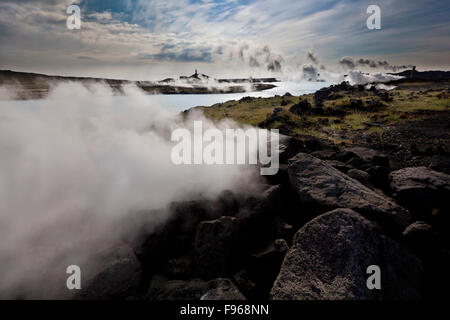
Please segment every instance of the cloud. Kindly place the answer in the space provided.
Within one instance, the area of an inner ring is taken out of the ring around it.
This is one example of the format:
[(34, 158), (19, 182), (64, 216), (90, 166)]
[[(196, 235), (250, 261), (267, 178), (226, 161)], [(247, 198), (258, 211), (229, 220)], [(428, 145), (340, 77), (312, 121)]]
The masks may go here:
[(87, 56), (77, 56), (77, 59), (84, 60), (97, 60), (93, 57)]
[(212, 62), (212, 56), (211, 49), (205, 48), (184, 48), (181, 50), (177, 50), (165, 49), (157, 53), (153, 54), (148, 54), (142, 53), (138, 54), (138, 59), (146, 60), (147, 59), (165, 61), (190, 62)]
[[(274, 71), (287, 68), (298, 52), (311, 47), (320, 53), (321, 65), (336, 66), (337, 56), (361, 56), (363, 60), (383, 61), (387, 59), (394, 70), (411, 64), (448, 66), (449, 43), (447, 35), (450, 30), (450, 24), (447, 18), (450, 11), (450, 6), (444, 2), (435, 0), (430, 3), (381, 0), (383, 26), (381, 32), (372, 32), (366, 28), (366, 4), (357, 4), (349, 0), (340, 1), (320, 0), (290, 1), (286, 0), (234, 1), (167, 1), (115, 0), (106, 2), (98, 0), (79, 1), (82, 11), (82, 32), (71, 32), (65, 28), (65, 8), (74, 1), (15, 1), (5, 0), (0, 3), (0, 41), (8, 46), (0, 52), (1, 66), (18, 65), (25, 69), (31, 66), (35, 69), (69, 68), (93, 72), (99, 68), (113, 72), (116, 68), (126, 68), (132, 75), (150, 60), (141, 58), (153, 56), (153, 62), (163, 62), (167, 68), (172, 61), (174, 69), (184, 68), (178, 62), (198, 62), (213, 63), (218, 74), (229, 69), (228, 60), (218, 57), (221, 50), (244, 43), (257, 47), (270, 46), (282, 59), (275, 58), (267, 62), (254, 55), (247, 57), (246, 64), (251, 69)], [(96, 57), (98, 63), (94, 67), (86, 61), (74, 58), (79, 55)], [(370, 61), (360, 61), (359, 66), (374, 68), (375, 64)], [(319, 65), (313, 52), (308, 58), (308, 62)], [(174, 45), (176, 50), (161, 50), (164, 44)], [(194, 53), (200, 48), (210, 48), (212, 55), (204, 52)], [(379, 60), (372, 57), (384, 57)]]

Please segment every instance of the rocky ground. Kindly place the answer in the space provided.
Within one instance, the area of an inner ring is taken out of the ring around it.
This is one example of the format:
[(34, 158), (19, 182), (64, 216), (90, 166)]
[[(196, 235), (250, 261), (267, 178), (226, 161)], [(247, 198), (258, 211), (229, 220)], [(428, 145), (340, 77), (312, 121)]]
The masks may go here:
[[(229, 190), (215, 200), (201, 199), (170, 204), (170, 220), (150, 233), (144, 229), (104, 266), (77, 298), (136, 299), (164, 300), (169, 299), (232, 299), (383, 300), (407, 300), (448, 298), (450, 258), (450, 232), (449, 99), (448, 83), (440, 82), (426, 94), (423, 85), (388, 91), (342, 85), (325, 89), (314, 95), (299, 97), (286, 96), (254, 101), (241, 101), (246, 106), (252, 104), (268, 111), (259, 125), (265, 127), (277, 126), (290, 134), (281, 140), (280, 169), (275, 176), (267, 176), (262, 193), (253, 197), (246, 197)], [(367, 267), (377, 265), (381, 272), (381, 289), (369, 289)], [(244, 107), (235, 101), (216, 106), (209, 114), (214, 120), (223, 110), (242, 120), (232, 109)], [(324, 132), (310, 131), (310, 136), (294, 129), (300, 123), (319, 123), (328, 116), (328, 122), (322, 121)], [(364, 115), (365, 122), (356, 123), (350, 116), (356, 112)], [(247, 119), (247, 123), (258, 121), (259, 113)], [(336, 120), (340, 127), (330, 128), (329, 124)], [(143, 215), (158, 214), (144, 211)]]
[[(424, 167), (409, 167), (392, 171), (389, 157), (375, 150), (363, 147), (355, 147), (339, 150), (311, 146), (295, 138), (287, 138), (284, 142), (281, 170), (267, 181), (264, 192), (254, 198), (246, 198), (227, 190), (216, 200), (201, 200), (173, 203), (170, 207), (171, 219), (151, 233), (142, 232), (138, 238), (121, 248), (84, 289), (78, 298), (91, 299), (281, 299), (371, 299), (380, 300), (429, 299), (446, 297), (449, 283), (447, 271), (450, 266), (449, 235), (450, 222), (449, 217), (450, 175)], [(381, 290), (369, 290), (366, 285), (368, 275), (366, 271), (369, 265), (378, 265), (381, 271)], [(141, 214), (157, 214), (152, 211)]]

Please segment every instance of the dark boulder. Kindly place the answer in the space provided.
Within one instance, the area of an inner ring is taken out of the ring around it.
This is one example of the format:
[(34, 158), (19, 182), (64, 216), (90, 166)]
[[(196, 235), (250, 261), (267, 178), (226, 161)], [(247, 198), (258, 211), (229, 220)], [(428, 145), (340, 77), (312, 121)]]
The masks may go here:
[(218, 219), (210, 221), (203, 221), (198, 226), (195, 241), (196, 271), (199, 276), (203, 278), (208, 279), (229, 274), (233, 269), (238, 258), (242, 245), (239, 240), (239, 223), (238, 219), (233, 217), (224, 216)]
[(269, 296), (269, 292), (280, 270), (283, 259), (289, 248), (289, 247), (286, 241), (282, 239), (278, 239), (271, 242), (261, 248), (250, 256), (246, 265), (246, 269), (252, 282), (255, 284), (252, 298), (267, 299)]
[(291, 184), (302, 202), (310, 205), (311, 210), (315, 210), (316, 215), (336, 208), (350, 208), (355, 210), (369, 218), (383, 223), (383, 225), (402, 229), (409, 224), (410, 216), (408, 211), (399, 206), (390, 200), (382, 196), (341, 172), (325, 162), (308, 154), (302, 153), (289, 160), (289, 166), (288, 171)]
[[(423, 273), (422, 261), (384, 234), (377, 224), (366, 219), (351, 209), (336, 209), (314, 219), (301, 228), (295, 235), (293, 243), (285, 258), (279, 274), (271, 291), (271, 298), (278, 300), (398, 300), (420, 299), (421, 280)], [(379, 266), (381, 273), (381, 289), (368, 289), (366, 282), (369, 276), (366, 269), (372, 265)]]
[(329, 88), (321, 88), (314, 93), (313, 100), (315, 105), (319, 107), (322, 106), (324, 100), (328, 99), (328, 98), (332, 92), (333, 91)]
[[(131, 248), (127, 246), (120, 246), (115, 252), (108, 254), (102, 262), (95, 275), (90, 276), (86, 286), (82, 286), (82, 290), (76, 298), (78, 299), (97, 300), (124, 299), (129, 296), (137, 294), (141, 278), (142, 269), (140, 264)], [(83, 275), (83, 279), (87, 278)]]
[(297, 154), (301, 152), (308, 153), (318, 152), (320, 154), (329, 156), (334, 158), (332, 147), (331, 142), (312, 136), (302, 136), (301, 139), (283, 135), (280, 135), (279, 146), (279, 160), (281, 164), (287, 164), (288, 160), (293, 157)]
[(243, 252), (249, 252), (266, 240), (269, 240), (276, 236), (277, 231), (283, 232), (281, 229), (276, 230), (276, 227), (284, 227), (276, 225), (277, 215), (281, 212), (284, 205), (282, 202), (282, 190), (281, 185), (276, 185), (270, 187), (262, 193), (261, 197), (257, 198), (257, 203), (248, 210), (243, 210), (236, 215), (239, 220), (239, 235), (241, 244), (240, 244), (239, 249)]
[(300, 140), (295, 138), (283, 135), (280, 135), (279, 144), (279, 162), (282, 164), (286, 164), (288, 160), (289, 159), (294, 156), (298, 153), (305, 149), (305, 145), (304, 145), (303, 141)]
[(450, 267), (450, 252), (442, 246), (444, 244), (433, 226), (422, 221), (416, 221), (405, 229), (402, 241), (408, 248), (423, 260), (425, 273), (424, 277), (423, 294), (425, 299), (441, 299), (448, 296), (448, 288), (450, 284), (450, 279), (448, 276), (448, 271)]
[(389, 102), (393, 101), (393, 99), (390, 95), (389, 92), (385, 91), (380, 91), (378, 94), (378, 96), (382, 101)]
[(271, 186), (261, 194), (248, 209), (240, 211), (235, 217), (222, 217), (218, 219), (210, 221), (204, 221), (199, 224), (195, 240), (196, 275), (202, 278), (209, 279), (216, 277), (229, 275), (236, 271), (242, 265), (244, 257), (266, 242), (271, 241), (275, 237), (283, 235), (287, 238), (290, 238), (291, 228), (277, 214), (282, 206), (281, 199), (281, 185)]
[(429, 221), (444, 233), (448, 235), (448, 229), (450, 226), (450, 203), (448, 200), (450, 196), (450, 175), (432, 170), (426, 167), (409, 167), (392, 172), (389, 176), (391, 187), (396, 196), (403, 205), (408, 208), (417, 219), (422, 219)]
[[(283, 108), (279, 107), (277, 107), (273, 109), (273, 115), (275, 116), (282, 111), (283, 111)], [(282, 103), (281, 105), (283, 105)]]
[(260, 225), (263, 221), (265, 222), (270, 221), (270, 224), (278, 211), (281, 205), (281, 185), (274, 185), (268, 187), (258, 198), (257, 196), (256, 202), (250, 210), (244, 210), (240, 212), (236, 215), (243, 223), (252, 223)]
[[(149, 220), (148, 226), (141, 230), (138, 238), (135, 242), (134, 248), (140, 260), (146, 260), (156, 267), (155, 261), (160, 262), (164, 262), (171, 258), (176, 258), (192, 249), (198, 224), (202, 221), (217, 219), (221, 216), (235, 215), (239, 210), (240, 206), (244, 204), (245, 198), (234, 193), (226, 189), (214, 200), (200, 198), (195, 200), (173, 202), (168, 205), (167, 209), (143, 212), (144, 216), (137, 221)], [(154, 221), (158, 219), (164, 222), (155, 225)], [(166, 221), (161, 217), (169, 217)]]
[(416, 221), (410, 225), (404, 230), (402, 234), (403, 238), (403, 242), (408, 248), (419, 256), (423, 258), (428, 256), (435, 251), (439, 249), (438, 239), (436, 234), (431, 225), (426, 223), (422, 221)]
[(348, 104), (344, 106), (344, 108), (348, 108), (354, 110), (363, 110), (364, 108), (364, 102), (360, 99), (350, 99), (349, 103)]
[(367, 168), (373, 166), (381, 166), (389, 168), (390, 167), (389, 158), (385, 155), (373, 149), (368, 148), (364, 147), (354, 147), (350, 148), (346, 148), (342, 154), (340, 160), (346, 162), (354, 158), (356, 158), (361, 161), (359, 162), (362, 168)]
[(386, 105), (378, 99), (371, 99), (368, 103), (368, 108), (372, 110), (376, 110), (377, 109), (386, 107)]
[(307, 115), (311, 114), (311, 110), (312, 108), (310, 103), (306, 100), (300, 100), (299, 103), (293, 105), (289, 110), (290, 112), (300, 116)]
[(249, 96), (244, 96), (246, 97), (243, 97), (238, 101), (243, 102), (249, 102), (253, 101), (254, 98)]
[[(165, 211), (165, 215), (169, 217), (167, 221), (156, 226), (151, 233), (146, 234), (142, 242), (137, 246), (136, 251), (139, 256), (146, 257), (155, 260), (162, 260), (167, 258), (176, 257), (190, 249), (194, 240), (197, 226), (201, 221), (217, 218), (221, 215), (218, 209), (221, 206), (208, 200), (195, 200), (191, 201), (172, 202)], [(225, 205), (226, 199), (220, 204)]]

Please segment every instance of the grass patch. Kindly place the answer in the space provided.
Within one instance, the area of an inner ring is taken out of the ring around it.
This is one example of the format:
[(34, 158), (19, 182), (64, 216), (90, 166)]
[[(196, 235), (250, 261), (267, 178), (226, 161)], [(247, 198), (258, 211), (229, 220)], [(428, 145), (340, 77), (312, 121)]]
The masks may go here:
[[(298, 97), (279, 96), (268, 98), (244, 98), (238, 101), (234, 100), (216, 104), (210, 107), (198, 107), (208, 117), (214, 120), (219, 120), (225, 118), (230, 118), (241, 124), (247, 124), (255, 126), (261, 125), (269, 129), (278, 128), (282, 133), (294, 135), (310, 135), (330, 140), (337, 144), (343, 142), (347, 143), (350, 135), (355, 132), (377, 136), (382, 141), (384, 127), (402, 121), (421, 118), (432, 112), (446, 111), (450, 109), (450, 101), (447, 89), (428, 91), (420, 91), (415, 87), (409, 88), (400, 88), (389, 91), (387, 100), (370, 91), (339, 92), (333, 95), (332, 99), (324, 101), (323, 110), (332, 111), (325, 115), (312, 114), (303, 116), (299, 116), (290, 112), (290, 108), (301, 99), (306, 100), (313, 106), (313, 94), (309, 94)], [(349, 107), (353, 101), (358, 99), (362, 101), (361, 107), (355, 108)], [(282, 108), (274, 118), (273, 115), (275, 108)], [(374, 100), (380, 102), (373, 107)]]

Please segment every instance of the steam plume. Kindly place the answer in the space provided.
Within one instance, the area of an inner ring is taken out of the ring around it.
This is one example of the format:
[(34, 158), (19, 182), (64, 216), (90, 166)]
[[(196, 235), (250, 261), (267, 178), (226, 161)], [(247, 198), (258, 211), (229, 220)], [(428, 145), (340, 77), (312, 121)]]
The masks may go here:
[[(206, 197), (214, 197), (225, 189), (246, 192), (239, 185), (251, 190), (255, 184), (257, 171), (245, 166), (174, 166), (170, 159), (172, 144), (170, 137), (171, 130), (182, 124), (180, 117), (154, 105), (149, 105), (144, 94), (134, 89), (127, 89), (127, 97), (114, 98), (108, 88), (98, 85), (88, 89), (79, 84), (64, 84), (54, 89), (47, 100), (32, 102), (2, 101), (0, 114), (0, 298), (48, 298), (61, 297), (65, 289), (66, 266), (73, 264), (81, 265), (87, 261), (93, 261), (91, 256), (114, 245), (133, 229), (125, 224), (135, 212), (146, 209), (164, 208), (170, 201), (190, 199), (194, 193)], [(154, 225), (164, 221), (168, 217), (163, 214), (146, 217)], [(199, 115), (196, 116), (208, 126), (216, 126)], [(218, 124), (229, 128), (233, 122)]]

